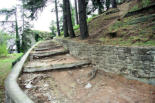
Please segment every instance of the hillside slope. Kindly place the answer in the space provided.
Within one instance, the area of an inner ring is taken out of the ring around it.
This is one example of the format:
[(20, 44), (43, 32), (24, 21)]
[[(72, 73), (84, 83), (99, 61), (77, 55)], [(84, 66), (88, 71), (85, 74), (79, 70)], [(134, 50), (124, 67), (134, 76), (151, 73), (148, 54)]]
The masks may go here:
[[(135, 46), (154, 46), (155, 44), (155, 11), (154, 6), (155, 8), (155, 4), (153, 1), (149, 0), (150, 1), (151, 2), (146, 2), (147, 0), (134, 0), (130, 2), (126, 2), (120, 5), (119, 5), (117, 9), (111, 9), (98, 16), (93, 18), (88, 24), (89, 29), (89, 33), (90, 37), (86, 40), (84, 40), (84, 42), (93, 43), (98, 43), (108, 45), (116, 45)], [(76, 32), (79, 36), (79, 30), (78, 30)]]

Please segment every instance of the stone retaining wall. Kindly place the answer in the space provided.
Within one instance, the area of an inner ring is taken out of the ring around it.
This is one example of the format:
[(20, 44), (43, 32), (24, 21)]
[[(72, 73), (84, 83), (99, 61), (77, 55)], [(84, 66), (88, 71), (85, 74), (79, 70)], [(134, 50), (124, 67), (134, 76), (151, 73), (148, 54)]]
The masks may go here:
[(95, 68), (103, 70), (107, 72), (115, 73), (123, 75), (128, 78), (130, 79), (134, 79), (147, 83), (155, 85), (155, 47), (128, 47), (114, 46), (110, 46), (92, 45), (84, 43), (77, 42), (75, 41), (59, 39), (55, 39), (56, 41), (60, 43), (68, 49), (72, 55), (91, 60), (92, 62), (95, 66)]

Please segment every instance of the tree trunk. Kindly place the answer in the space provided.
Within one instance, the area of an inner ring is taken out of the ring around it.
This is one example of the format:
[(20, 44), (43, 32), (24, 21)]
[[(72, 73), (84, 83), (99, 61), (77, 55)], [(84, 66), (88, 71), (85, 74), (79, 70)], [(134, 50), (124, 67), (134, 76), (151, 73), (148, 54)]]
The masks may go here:
[(117, 4), (116, 0), (112, 0), (111, 2), (112, 4), (112, 8), (117, 8)]
[(65, 3), (66, 0), (63, 0), (63, 27), (64, 33), (64, 37), (68, 37), (69, 36), (68, 31), (67, 18), (66, 4), (66, 1)]
[(21, 36), (22, 36), (21, 39), (22, 39), (21, 44), (21, 50), (23, 53), (24, 48), (23, 50), (23, 45), (24, 41), (23, 43), (24, 39), (23, 37), (24, 37), (25, 24), (25, 20), (24, 16), (25, 18), (24, 13), (25, 13), (24, 6), (24, 1), (22, 1), (22, 19), (23, 25), (22, 23), (23, 27), (22, 25), (23, 28)]
[(15, 17), (15, 24), (16, 36), (16, 40), (17, 52), (20, 53), (20, 40), (19, 36), (18, 27), (17, 14), (16, 15), (17, 11), (16, 10)]
[(77, 1), (76, 0), (74, 1), (75, 3), (75, 8), (76, 18), (76, 22), (78, 26), (79, 23), (78, 12), (77, 5)]
[(98, 9), (98, 14), (102, 14), (104, 9), (104, 7), (101, 1), (99, 0), (97, 1)]
[(71, 17), (71, 13), (70, 4), (69, 0), (66, 0), (66, 4), (67, 18), (67, 23), (70, 37), (72, 38), (75, 37), (75, 33), (74, 33), (72, 21)]
[(110, 5), (110, 0), (106, 0), (106, 5), (107, 11), (109, 9)]
[(57, 28), (58, 36), (60, 36), (60, 30), (59, 23), (58, 10), (57, 4), (57, 0), (55, 0), (55, 8), (56, 18)]
[(80, 29), (80, 31), (81, 39), (85, 39), (89, 36), (88, 32), (88, 28), (86, 18), (87, 18), (86, 15), (86, 5), (85, 0), (78, 0), (79, 2), (78, 1), (79, 15)]

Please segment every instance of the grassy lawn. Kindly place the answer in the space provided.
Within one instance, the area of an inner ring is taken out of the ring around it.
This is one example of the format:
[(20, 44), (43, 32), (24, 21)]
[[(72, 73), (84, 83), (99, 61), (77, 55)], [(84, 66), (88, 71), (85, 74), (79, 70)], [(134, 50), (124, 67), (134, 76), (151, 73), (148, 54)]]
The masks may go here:
[(22, 53), (16, 54), (18, 53), (14, 54), (9, 54), (5, 57), (0, 57), (0, 103), (3, 103), (3, 99), (5, 98), (4, 91), (4, 81), (7, 76), (11, 70), (12, 64), (13, 60), (14, 61), (21, 56), (22, 56)]

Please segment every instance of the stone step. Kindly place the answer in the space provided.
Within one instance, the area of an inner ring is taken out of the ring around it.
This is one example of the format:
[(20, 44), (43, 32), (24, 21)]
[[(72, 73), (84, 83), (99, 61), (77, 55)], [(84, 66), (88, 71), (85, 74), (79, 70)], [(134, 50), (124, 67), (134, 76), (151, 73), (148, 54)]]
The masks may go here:
[(57, 49), (63, 47), (61, 46), (52, 46), (50, 47), (37, 48), (34, 48), (34, 51), (43, 51), (53, 49)]
[(86, 65), (92, 64), (91, 63), (91, 62), (87, 60), (80, 60), (82, 61), (72, 63), (62, 64), (56, 64), (48, 66), (40, 67), (26, 67), (25, 65), (23, 72), (39, 72), (53, 70), (65, 69), (69, 69), (79, 67)]
[(41, 43), (37, 46), (35, 47), (40, 48), (48, 47), (55, 46), (59, 46), (61, 45), (55, 42), (51, 42), (49, 43)]
[(39, 45), (35, 47), (38, 48), (43, 48), (48, 47), (52, 47), (55, 46), (53, 47), (57, 46), (61, 46), (57, 44), (45, 44), (43, 45)]
[(56, 55), (66, 54), (69, 53), (69, 50), (61, 50), (57, 51), (53, 51), (45, 52), (36, 53), (32, 53), (30, 54), (33, 59), (37, 59), (41, 58), (48, 57)]

